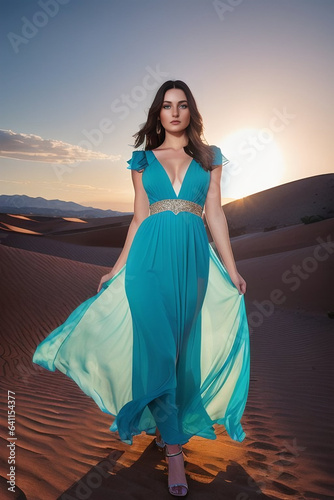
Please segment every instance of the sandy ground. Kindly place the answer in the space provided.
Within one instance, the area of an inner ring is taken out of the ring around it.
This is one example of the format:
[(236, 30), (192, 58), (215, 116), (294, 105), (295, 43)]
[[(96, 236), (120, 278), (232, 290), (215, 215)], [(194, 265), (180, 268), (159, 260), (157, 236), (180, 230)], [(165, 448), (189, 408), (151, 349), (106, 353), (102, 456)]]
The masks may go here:
[[(16, 392), (16, 493), (7, 492), (8, 457), (6, 417), (1, 432), (0, 496), (4, 499), (51, 500), (88, 499), (124, 499), (171, 498), (167, 490), (167, 466), (162, 454), (148, 435), (135, 436), (132, 447), (123, 443), (109, 429), (113, 417), (100, 411), (95, 402), (83, 393), (73, 381), (59, 372), (50, 372), (32, 363), (32, 355), (38, 343), (67, 318), (73, 309), (95, 293), (101, 275), (109, 271), (120, 251), (119, 245), (110, 246), (110, 229), (122, 240), (127, 225), (119, 219), (116, 227), (111, 220), (98, 219), (87, 222), (29, 217), (21, 218), (0, 214), (1, 308), (1, 403), (6, 404), (7, 391)], [(333, 366), (334, 324), (328, 313), (334, 310), (333, 273), (334, 247), (327, 242), (334, 241), (334, 219), (307, 225), (298, 225), (263, 233), (259, 232), (232, 239), (239, 270), (249, 283), (246, 298), (251, 340), (251, 375), (249, 395), (242, 422), (247, 438), (241, 443), (231, 440), (222, 426), (216, 426), (217, 439), (213, 441), (194, 437), (185, 446), (187, 479), (190, 491), (188, 499), (334, 499), (333, 459), (334, 441), (334, 370)]]

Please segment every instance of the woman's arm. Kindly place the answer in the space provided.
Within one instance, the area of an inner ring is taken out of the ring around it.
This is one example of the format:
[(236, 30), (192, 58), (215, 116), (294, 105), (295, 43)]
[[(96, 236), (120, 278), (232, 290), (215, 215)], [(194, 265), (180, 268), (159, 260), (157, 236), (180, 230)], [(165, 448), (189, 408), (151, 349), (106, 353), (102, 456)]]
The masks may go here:
[(230, 242), (228, 227), (225, 215), (221, 203), (221, 192), (220, 187), (222, 171), (222, 165), (212, 170), (210, 174), (210, 183), (205, 204), (205, 215), (207, 223), (218, 252), (230, 276), (232, 281), (238, 289), (241, 294), (245, 293), (246, 289), (246, 282), (240, 275), (237, 270)]
[(142, 183), (142, 173), (135, 170), (131, 170), (133, 186), (135, 191), (134, 206), (134, 215), (128, 229), (128, 231), (123, 248), (111, 271), (102, 277), (98, 286), (97, 293), (99, 292), (103, 283), (113, 277), (125, 265), (132, 242), (138, 228), (142, 222), (149, 214), (149, 201), (145, 190)]

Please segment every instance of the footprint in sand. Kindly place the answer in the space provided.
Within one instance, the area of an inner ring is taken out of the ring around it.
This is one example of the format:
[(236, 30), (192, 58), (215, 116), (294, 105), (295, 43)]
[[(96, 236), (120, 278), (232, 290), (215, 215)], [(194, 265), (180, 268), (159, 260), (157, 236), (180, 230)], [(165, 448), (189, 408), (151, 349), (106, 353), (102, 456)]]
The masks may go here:
[(296, 465), (296, 462), (290, 461), (285, 459), (281, 459), (279, 460), (274, 462), (274, 465), (278, 465), (280, 467), (288, 467)]
[(268, 471), (270, 470), (270, 466), (262, 462), (257, 461), (253, 460), (248, 460), (247, 463), (248, 466), (256, 470), (263, 470)]
[(282, 481), (288, 481), (292, 482), (297, 480), (297, 477), (292, 474), (291, 474), (287, 472), (282, 472), (278, 477), (279, 480)]
[(275, 451), (279, 451), (279, 449), (277, 446), (270, 443), (263, 442), (259, 441), (254, 441), (256, 442), (249, 443), (248, 446), (252, 448), (267, 450)]
[(284, 484), (277, 481), (272, 481), (271, 483), (274, 488), (281, 493), (288, 495), (295, 495), (297, 492), (298, 491)]
[(269, 441), (269, 443), (272, 439), (271, 436), (267, 435), (268, 434), (264, 434), (258, 433), (260, 434), (252, 434), (252, 438), (255, 438), (259, 440)]
[(247, 451), (246, 455), (251, 458), (258, 461), (264, 461), (268, 458), (264, 454), (252, 451)]

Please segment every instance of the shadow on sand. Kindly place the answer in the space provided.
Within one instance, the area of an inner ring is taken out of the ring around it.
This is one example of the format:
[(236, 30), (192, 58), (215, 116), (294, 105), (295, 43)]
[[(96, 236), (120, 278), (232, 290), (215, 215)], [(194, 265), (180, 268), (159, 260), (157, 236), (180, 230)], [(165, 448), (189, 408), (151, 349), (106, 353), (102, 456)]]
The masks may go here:
[[(96, 465), (79, 480), (59, 496), (57, 500), (126, 500), (168, 499), (172, 498), (167, 489), (167, 465), (164, 458), (164, 454), (159, 452), (153, 440), (150, 445), (146, 448), (138, 460), (129, 468), (120, 468), (117, 462), (124, 452), (115, 449), (111, 451), (107, 458)], [(278, 499), (278, 497), (268, 496), (262, 493), (260, 487), (238, 462), (231, 461), (225, 470), (214, 476), (195, 464), (191, 463), (186, 456), (185, 463), (189, 491), (187, 498), (207, 500), (211, 498), (224, 500), (228, 499), (253, 500)], [(189, 474), (195, 474), (204, 477), (206, 482), (199, 482), (190, 478)]]

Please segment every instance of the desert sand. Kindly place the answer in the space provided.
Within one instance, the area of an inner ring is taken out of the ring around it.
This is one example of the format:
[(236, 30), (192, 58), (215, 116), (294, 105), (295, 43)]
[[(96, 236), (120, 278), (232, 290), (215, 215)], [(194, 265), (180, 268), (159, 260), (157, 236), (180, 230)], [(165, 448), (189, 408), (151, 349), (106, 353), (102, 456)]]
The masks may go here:
[[(85, 499), (171, 499), (167, 489), (167, 467), (162, 453), (156, 448), (153, 437), (143, 433), (135, 438), (132, 446), (123, 443), (109, 430), (113, 417), (100, 411), (95, 402), (83, 393), (73, 381), (58, 371), (50, 372), (32, 363), (32, 356), (38, 343), (67, 318), (74, 308), (95, 293), (101, 276), (110, 270), (119, 255), (131, 216), (116, 219), (66, 220), (62, 218), (0, 215), (1, 309), (1, 394), (5, 403), (8, 390), (16, 393), (16, 493), (8, 493), (6, 480), (9, 473), (6, 418), (1, 433), (0, 499), (56, 500)], [(250, 327), (251, 375), (249, 394), (242, 422), (246, 437), (242, 443), (231, 440), (222, 426), (216, 426), (216, 441), (194, 437), (184, 447), (187, 478), (190, 490), (187, 499), (334, 499), (333, 459), (334, 441), (334, 370), (333, 366), (334, 322), (330, 313), (334, 311), (334, 246), (334, 218), (311, 224), (295, 224), (264, 232), (255, 227), (250, 232), (231, 239), (239, 270), (248, 282), (246, 303)], [(261, 226), (270, 224), (266, 219)]]

